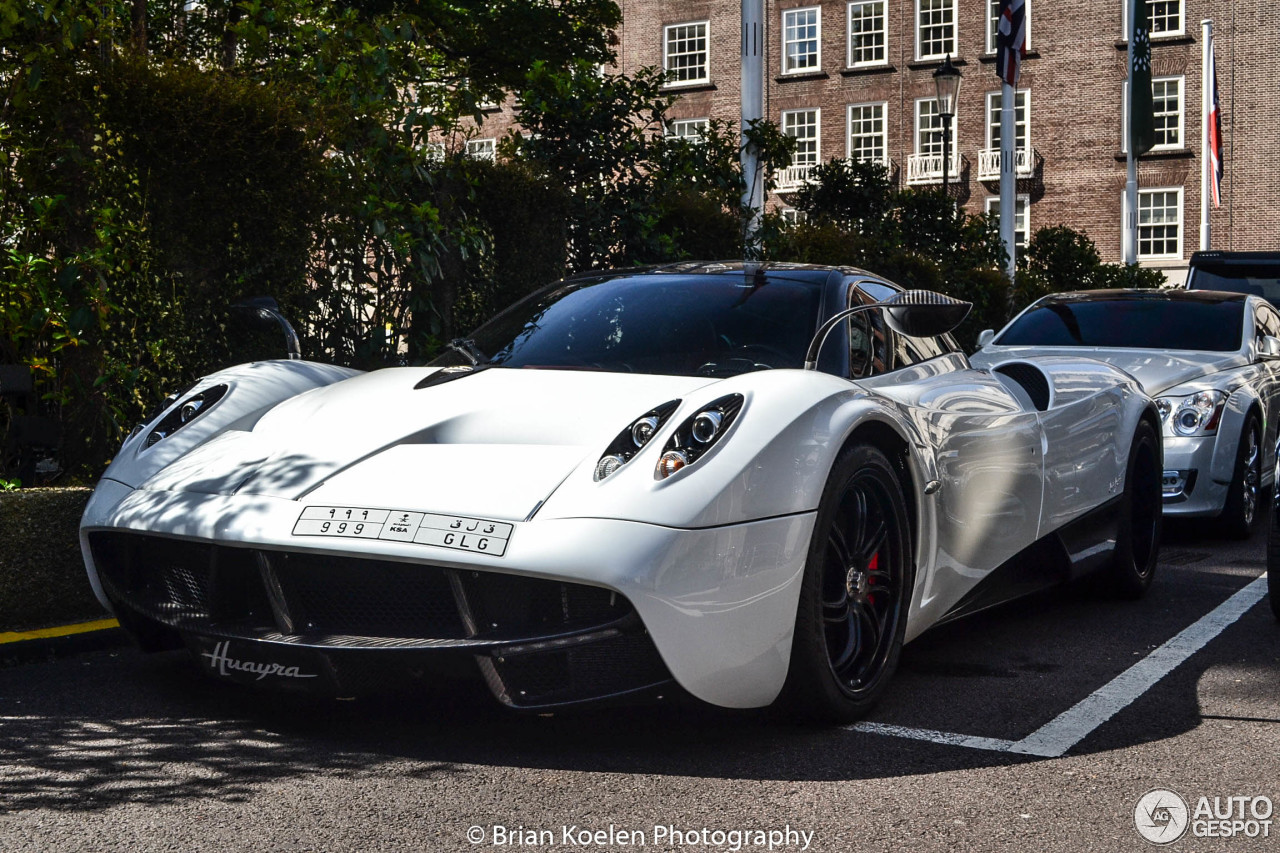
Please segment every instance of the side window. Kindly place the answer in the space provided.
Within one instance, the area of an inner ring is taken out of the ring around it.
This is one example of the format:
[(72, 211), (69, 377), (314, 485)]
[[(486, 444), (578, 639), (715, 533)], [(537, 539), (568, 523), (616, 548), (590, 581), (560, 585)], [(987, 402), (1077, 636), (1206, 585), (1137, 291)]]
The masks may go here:
[[(894, 370), (928, 360), (958, 350), (950, 341), (933, 337), (911, 338), (899, 335), (884, 327), (880, 312), (865, 312), (871, 316), (882, 349), (874, 372), (880, 373), (887, 369)], [(856, 304), (857, 298), (864, 302), (883, 301), (901, 292), (898, 288), (880, 282), (861, 281), (851, 290), (850, 305)], [(857, 373), (860, 364), (865, 364), (875, 355), (864, 348), (860, 362), (853, 348), (855, 344), (865, 342), (868, 333), (865, 329), (860, 335), (851, 322), (850, 333), (851, 350), (850, 355), (851, 370), (855, 376), (866, 375)], [(853, 322), (866, 315), (854, 315)]]
[(919, 345), (921, 343), (920, 339), (911, 338), (895, 333), (895, 366), (901, 368), (927, 360), (928, 356), (924, 355)]
[[(885, 326), (879, 310), (868, 310), (850, 316), (848, 326), (850, 378), (858, 379), (881, 374), (891, 369), (891, 355), (888, 344), (891, 333)], [(850, 286), (847, 301), (849, 307), (872, 303), (890, 295), (894, 292), (885, 287), (885, 293), (873, 295), (867, 292), (865, 287)]]
[(1261, 328), (1257, 334), (1261, 334), (1270, 335), (1274, 337), (1280, 338), (1280, 316), (1268, 305), (1258, 305), (1257, 320), (1258, 324)]

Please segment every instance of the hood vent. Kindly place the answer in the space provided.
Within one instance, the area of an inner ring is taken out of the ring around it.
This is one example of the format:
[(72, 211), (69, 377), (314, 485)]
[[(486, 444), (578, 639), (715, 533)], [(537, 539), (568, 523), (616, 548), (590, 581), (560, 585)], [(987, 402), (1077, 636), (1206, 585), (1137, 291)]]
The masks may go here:
[(1017, 387), (1009, 389), (1017, 396), (1017, 390), (1022, 391), (1036, 410), (1045, 411), (1050, 406), (1051, 390), (1047, 379), (1042, 371), (1030, 364), (1023, 362), (1011, 362), (994, 368), (994, 373), (1011, 381), (1004, 384), (1008, 385), (1012, 384)]

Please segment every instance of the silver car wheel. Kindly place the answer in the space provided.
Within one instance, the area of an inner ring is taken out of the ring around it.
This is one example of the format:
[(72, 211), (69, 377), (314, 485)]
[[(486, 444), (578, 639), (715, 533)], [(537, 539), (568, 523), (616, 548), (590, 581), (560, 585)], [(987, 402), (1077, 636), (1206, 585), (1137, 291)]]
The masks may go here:
[(1257, 510), (1259, 485), (1261, 473), (1260, 445), (1256, 428), (1247, 430), (1247, 443), (1244, 464), (1243, 477), (1241, 478), (1243, 519), (1246, 525), (1253, 525)]

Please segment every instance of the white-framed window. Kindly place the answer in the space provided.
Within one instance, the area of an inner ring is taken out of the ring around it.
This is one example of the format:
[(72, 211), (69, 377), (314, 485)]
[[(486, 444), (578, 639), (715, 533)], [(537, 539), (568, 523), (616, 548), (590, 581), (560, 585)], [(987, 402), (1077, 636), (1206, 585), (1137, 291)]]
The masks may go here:
[(810, 72), (821, 70), (820, 52), (821, 40), (821, 8), (816, 6), (785, 10), (782, 14), (782, 73), (786, 74)]
[[(1184, 0), (1146, 0), (1152, 36), (1173, 36), (1185, 34)], [(1129, 32), (1130, 0), (1122, 0), (1122, 39), (1127, 41)]]
[[(1153, 101), (1153, 124), (1155, 132), (1155, 143), (1151, 150), (1156, 151), (1178, 150), (1186, 147), (1184, 134), (1185, 80), (1183, 76), (1157, 77), (1152, 79)], [(1122, 86), (1121, 126), (1122, 152), (1128, 152), (1128, 111), (1129, 105), (1128, 80)]]
[(1183, 187), (1166, 187), (1162, 188), (1140, 188), (1137, 194), (1137, 255), (1139, 259), (1173, 259), (1182, 257), (1183, 205)]
[(668, 85), (689, 85), (709, 82), (709, 21), (700, 21), (665, 26), (664, 31), (664, 70), (668, 73)]
[(887, 102), (849, 105), (847, 113), (847, 158), (854, 160), (887, 163), (887, 138), (885, 117), (887, 109)]
[(703, 118), (677, 119), (667, 122), (664, 132), (666, 136), (686, 139), (692, 142), (702, 142), (709, 125), (709, 118)]
[(916, 56), (918, 60), (940, 59), (956, 53), (956, 0), (916, 0)]
[(808, 220), (808, 215), (805, 211), (801, 211), (794, 208), (781, 208), (779, 212), (783, 220), (792, 225), (803, 223)]
[[(1002, 93), (997, 91), (986, 93), (985, 148), (998, 150), (1001, 146), (1001, 131)], [(1018, 89), (1015, 98), (1015, 149), (1025, 149), (1030, 147), (1030, 134), (1029, 113), (1030, 99), (1029, 90)]]
[(496, 138), (480, 138), (480, 139), (467, 140), (466, 149), (467, 156), (474, 159), (493, 161), (496, 159)]
[[(1017, 194), (1015, 202), (1014, 231), (1014, 237), (1015, 247), (1020, 250), (1025, 250), (1029, 237), (1029, 208), (1030, 200), (1028, 194)], [(1000, 198), (996, 196), (990, 196), (986, 198), (985, 207), (986, 213), (993, 215), (999, 222), (1000, 204)]]
[(1152, 78), (1154, 125), (1157, 140), (1153, 149), (1177, 149), (1185, 147), (1184, 140), (1184, 114), (1183, 105), (1184, 77), (1176, 77)]
[(886, 0), (854, 0), (848, 3), (848, 47), (847, 66), (858, 67), (883, 65), (887, 64), (887, 17)]
[[(916, 134), (915, 141), (915, 153), (923, 155), (943, 155), (943, 134), (944, 130), (943, 119), (938, 110), (937, 98), (923, 98), (915, 101)], [(950, 153), (952, 158), (957, 158), (957, 145), (955, 131), (955, 123), (953, 118), (950, 129)]]
[(429, 142), (424, 147), (424, 153), (425, 157), (429, 162), (436, 163), (443, 163), (446, 156), (446, 148), (444, 142)]
[[(988, 0), (986, 51), (989, 55), (997, 51), (997, 34), (1000, 15), (1000, 0)], [(1031, 0), (1024, 0), (1024, 15), (1026, 34), (1025, 46), (1027, 51), (1031, 51)]]
[(795, 167), (817, 165), (820, 161), (820, 109), (815, 109), (783, 111), (781, 115), (782, 131), (796, 140), (796, 149), (793, 155), (791, 165)]

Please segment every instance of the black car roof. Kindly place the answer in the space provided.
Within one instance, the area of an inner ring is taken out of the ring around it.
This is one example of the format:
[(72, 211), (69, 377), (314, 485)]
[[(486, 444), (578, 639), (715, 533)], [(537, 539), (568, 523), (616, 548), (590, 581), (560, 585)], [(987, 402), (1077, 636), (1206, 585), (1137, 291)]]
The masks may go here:
[(1236, 265), (1249, 266), (1271, 266), (1280, 267), (1280, 252), (1250, 251), (1228, 251), (1209, 250), (1193, 252), (1190, 261), (1190, 266), (1198, 267), (1232, 266)]
[(826, 280), (834, 273), (884, 280), (882, 276), (854, 267), (781, 262), (754, 262), (738, 260), (723, 261), (691, 261), (657, 265), (583, 272), (566, 277), (565, 282), (571, 282), (585, 279), (600, 280), (621, 277), (638, 277), (680, 275), (691, 276), (741, 275), (762, 275), (768, 278), (821, 282)]

